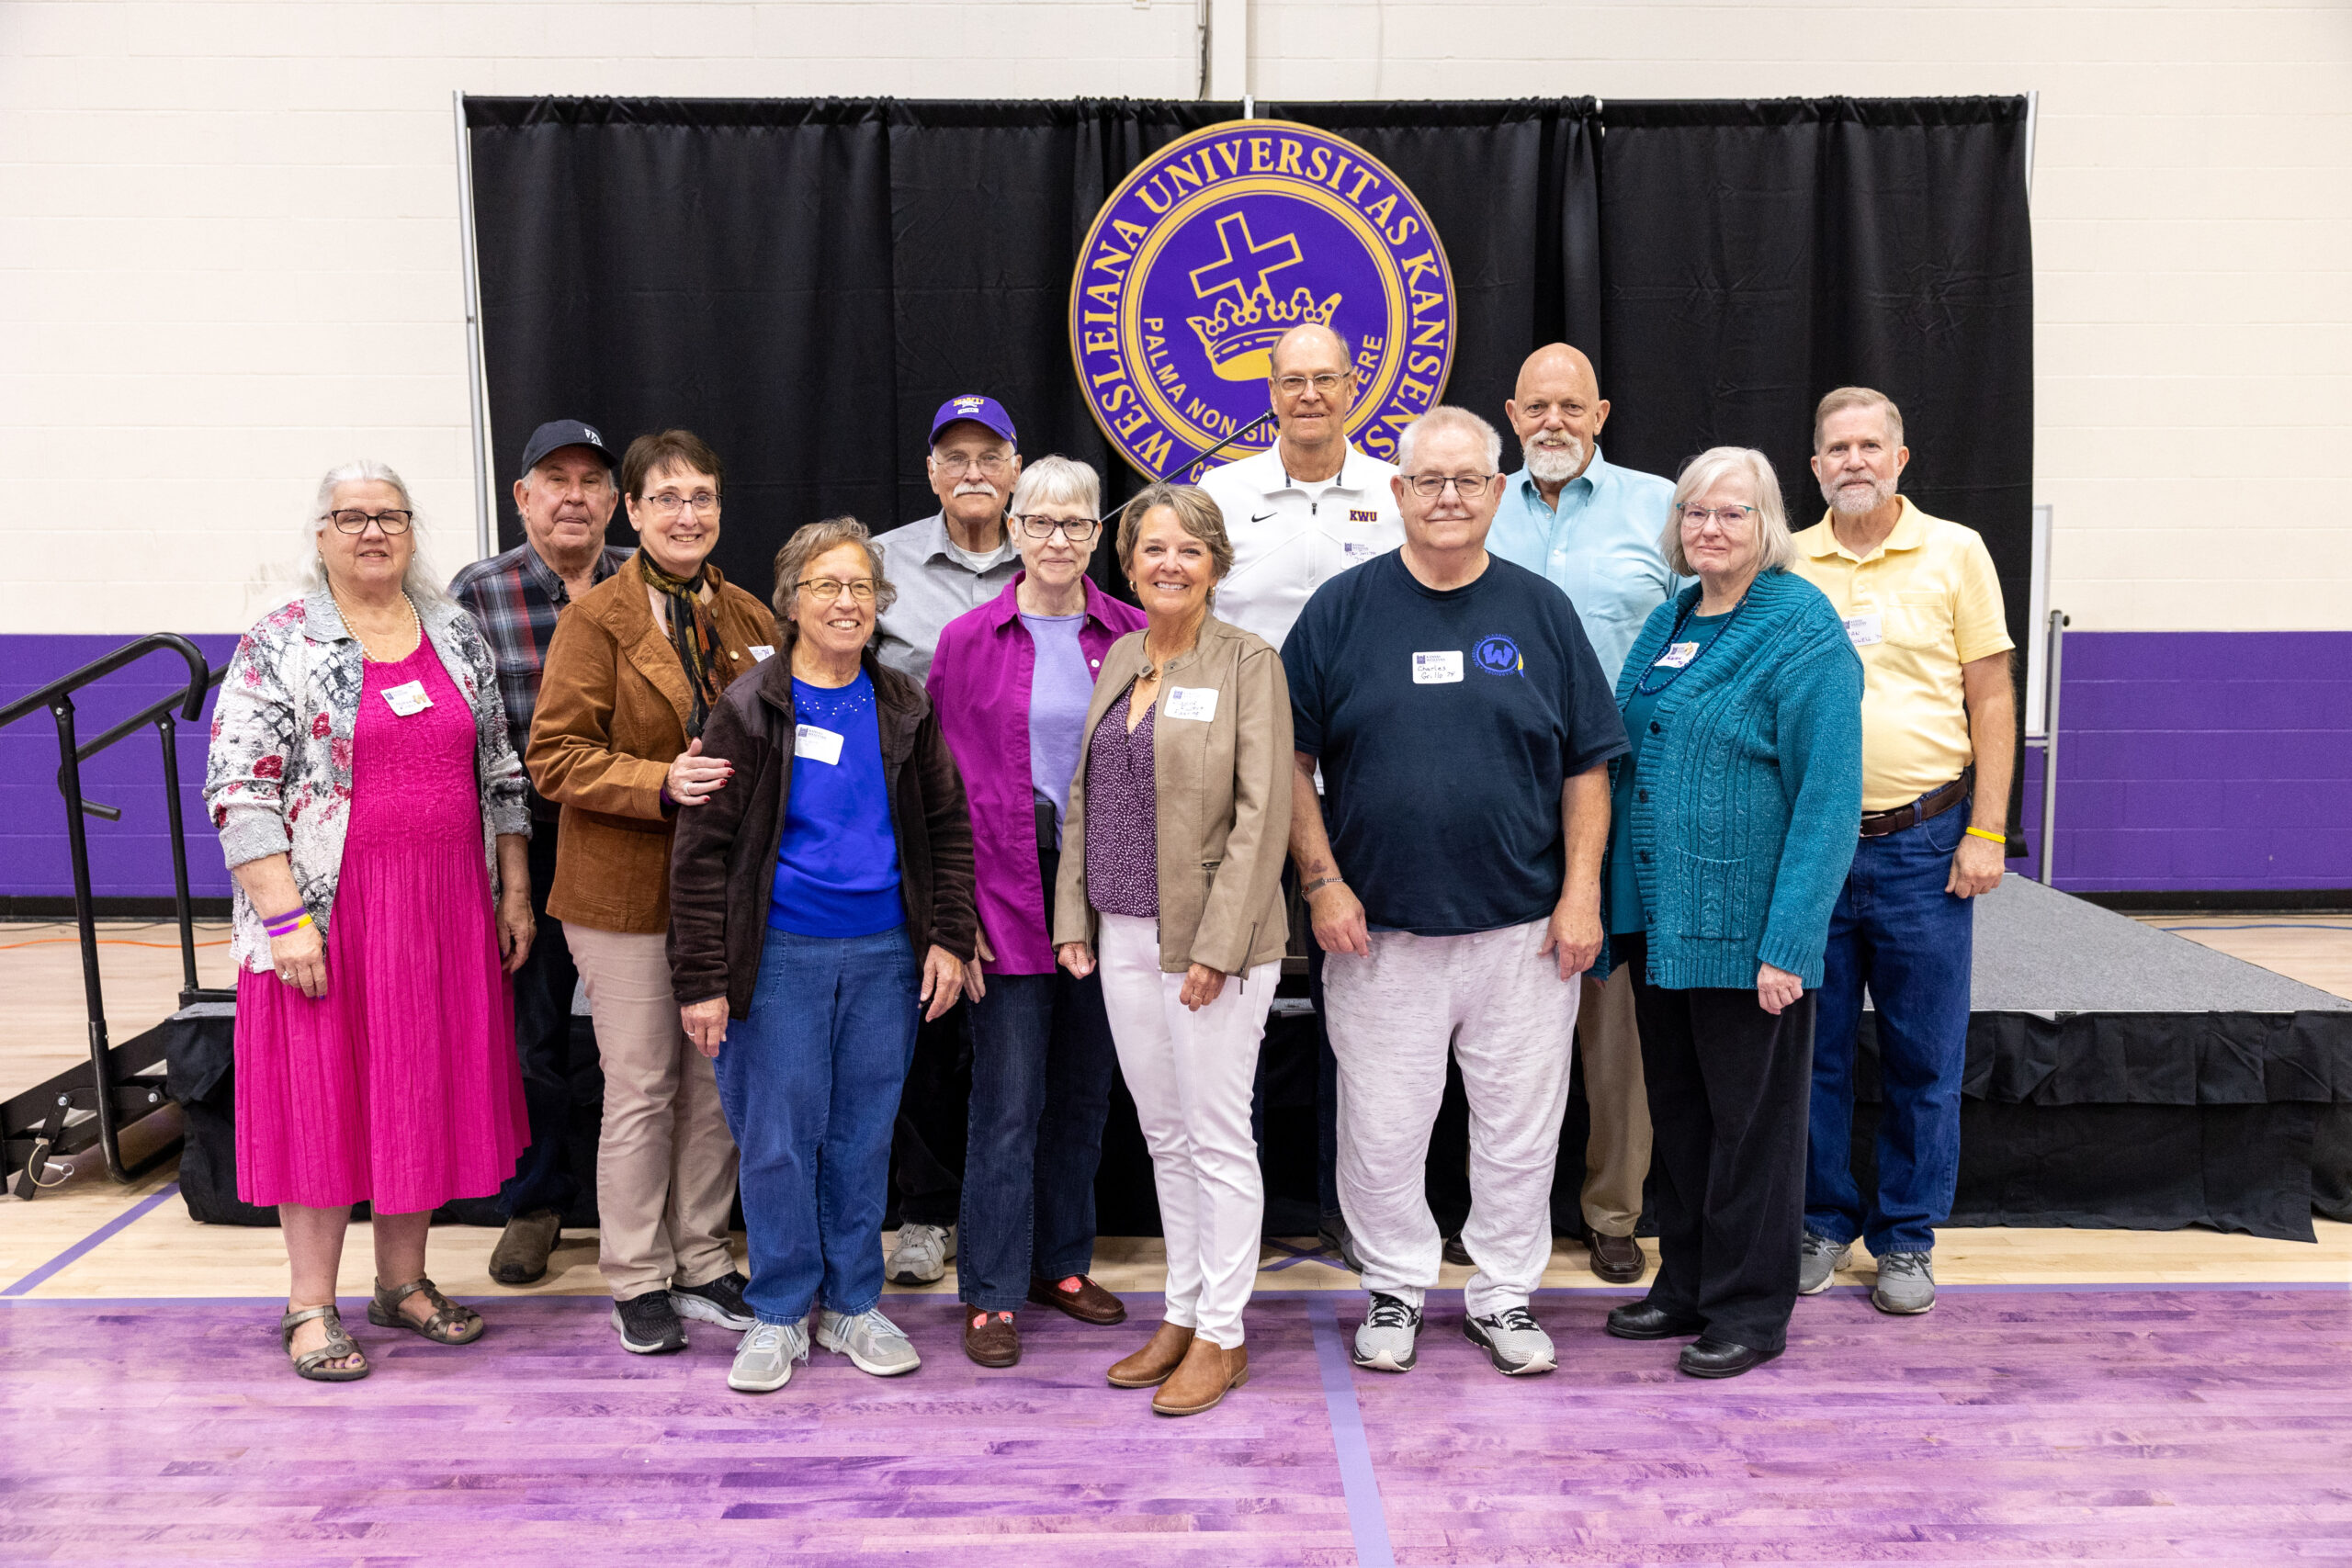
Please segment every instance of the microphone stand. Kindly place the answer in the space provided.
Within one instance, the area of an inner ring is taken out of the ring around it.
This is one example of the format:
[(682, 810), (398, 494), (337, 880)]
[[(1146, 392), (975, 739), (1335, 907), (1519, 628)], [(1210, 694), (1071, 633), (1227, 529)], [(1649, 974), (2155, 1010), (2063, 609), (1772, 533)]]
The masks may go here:
[[(1268, 411), (1204, 451), (1189, 458), (1169, 470), (1170, 474), (1197, 467), (1235, 443), (1242, 439), (1275, 417), (1270, 406)], [(1102, 520), (1106, 531), (1133, 503), (1137, 497), (1133, 497)], [(1149, 476), (1154, 484), (1165, 482), (1167, 475)]]

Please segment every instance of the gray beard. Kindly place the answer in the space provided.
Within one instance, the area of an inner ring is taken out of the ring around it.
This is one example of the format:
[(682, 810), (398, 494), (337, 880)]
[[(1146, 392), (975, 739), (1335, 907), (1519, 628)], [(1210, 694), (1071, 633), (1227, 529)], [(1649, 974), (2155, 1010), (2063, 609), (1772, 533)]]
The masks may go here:
[(1529, 472), (1540, 483), (1549, 485), (1561, 484), (1575, 477), (1586, 464), (1587, 450), (1583, 443), (1571, 437), (1566, 445), (1555, 446), (1530, 445), (1524, 448)]
[(1864, 515), (1875, 511), (1895, 492), (1894, 485), (1872, 482), (1865, 492), (1849, 490), (1837, 485), (1824, 484), (1823, 491), (1825, 499), (1832, 510), (1842, 515), (1850, 516)]

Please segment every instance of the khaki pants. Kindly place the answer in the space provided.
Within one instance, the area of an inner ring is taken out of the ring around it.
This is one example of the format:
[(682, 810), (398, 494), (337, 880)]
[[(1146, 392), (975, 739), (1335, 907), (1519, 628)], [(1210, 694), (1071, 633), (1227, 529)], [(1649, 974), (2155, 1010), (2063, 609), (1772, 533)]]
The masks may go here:
[(659, 1289), (707, 1283), (734, 1269), (727, 1228), (737, 1183), (738, 1153), (724, 1119), (712, 1064), (685, 1039), (672, 990), (664, 935), (605, 932), (566, 921), (563, 931), (590, 998), (605, 1084), (597, 1175), (602, 1269), (616, 1300), (629, 1300)]
[(1576, 1027), (1590, 1116), (1580, 1208), (1588, 1228), (1603, 1236), (1632, 1236), (1643, 1208), (1643, 1188), (1652, 1159), (1652, 1136), (1630, 968), (1621, 964), (1602, 986), (1585, 977)]

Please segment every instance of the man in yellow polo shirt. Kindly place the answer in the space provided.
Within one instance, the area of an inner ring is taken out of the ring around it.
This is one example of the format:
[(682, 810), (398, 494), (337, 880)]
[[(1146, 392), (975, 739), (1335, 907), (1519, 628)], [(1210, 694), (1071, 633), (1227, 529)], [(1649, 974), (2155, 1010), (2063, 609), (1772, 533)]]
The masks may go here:
[[(1995, 887), (2003, 876), (2007, 805), (2015, 754), (2011, 642), (1992, 558), (1975, 530), (1926, 514), (1896, 490), (1907, 456), (1899, 410), (1877, 390), (1849, 387), (1831, 391), (1817, 406), (1812, 467), (1830, 508), (1822, 522), (1796, 535), (1796, 570), (1835, 604), (1864, 663), (1862, 835), (1830, 927), (1816, 1024), (1801, 1292), (1825, 1290), (1859, 1235), (1879, 1264), (1873, 1303), (1894, 1314), (1923, 1314), (1934, 1305), (1933, 1229), (1948, 1216), (1958, 1176), (1961, 1088), (1970, 1004), (1973, 897)], [(1865, 986), (1873, 1003), (1883, 1087), (1875, 1192), (1862, 1194), (1850, 1169), (1855, 1038)]]

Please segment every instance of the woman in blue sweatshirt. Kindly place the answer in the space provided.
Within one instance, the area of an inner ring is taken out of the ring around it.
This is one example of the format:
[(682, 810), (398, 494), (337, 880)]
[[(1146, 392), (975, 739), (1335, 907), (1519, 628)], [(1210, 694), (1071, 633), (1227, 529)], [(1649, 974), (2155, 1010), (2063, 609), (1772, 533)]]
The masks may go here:
[(1794, 554), (1776, 476), (1762, 452), (1718, 446), (1691, 460), (1679, 477), (1660, 545), (1676, 573), (1701, 580), (1652, 613), (1621, 672), (1616, 693), (1633, 750), (1612, 763), (1611, 840), (1603, 878), (1607, 943), (1595, 976), (1631, 965), (1654, 1139), (1660, 1266), (1646, 1300), (1611, 1313), (1608, 1332), (1635, 1340), (1699, 1336), (1679, 1356), (1680, 1371), (1698, 1377), (1733, 1377), (1781, 1354), (1797, 1292), (1815, 1006), (1831, 912), (1856, 848), (1860, 817), (1861, 665), (1829, 600), (1786, 568)]

